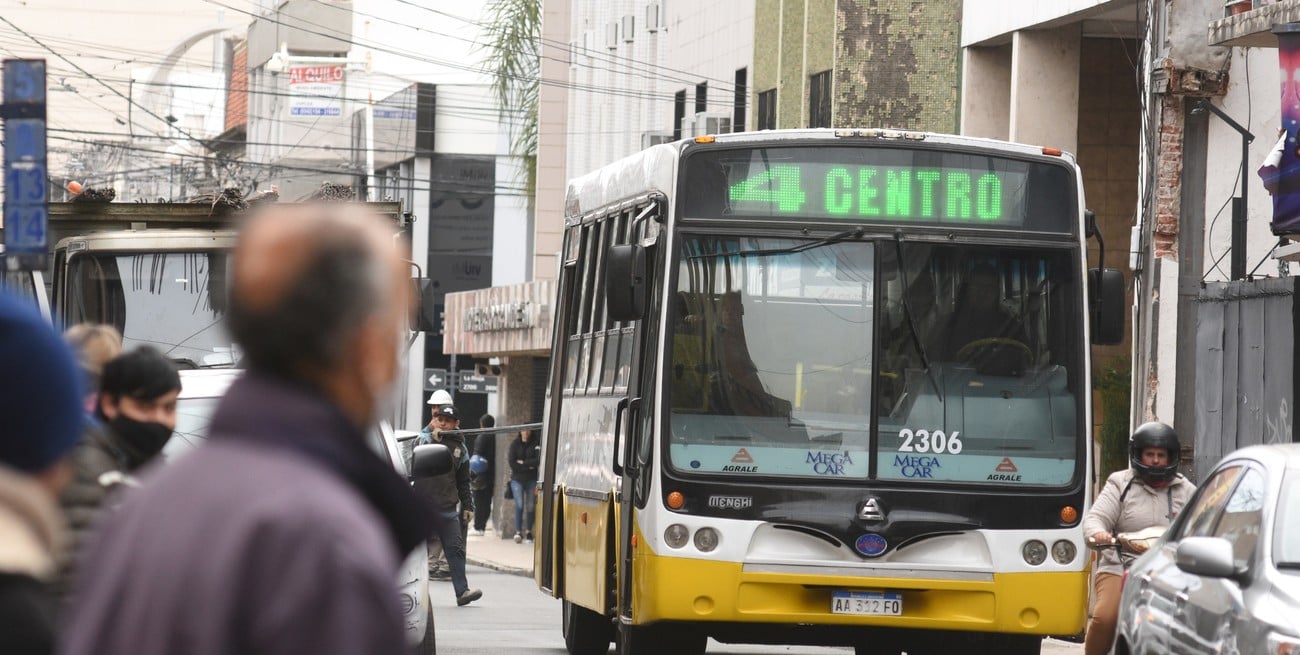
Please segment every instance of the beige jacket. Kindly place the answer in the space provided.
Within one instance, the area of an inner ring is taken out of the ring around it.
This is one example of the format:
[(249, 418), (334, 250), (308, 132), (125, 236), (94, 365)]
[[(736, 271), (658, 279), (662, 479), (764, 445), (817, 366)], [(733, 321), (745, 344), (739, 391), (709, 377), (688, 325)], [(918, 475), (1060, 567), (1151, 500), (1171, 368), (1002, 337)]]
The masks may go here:
[[(1195, 486), (1180, 474), (1165, 488), (1152, 488), (1136, 477), (1132, 468), (1111, 474), (1085, 517), (1082, 525), (1085, 538), (1102, 531), (1115, 535), (1137, 531), (1152, 527), (1168, 527), (1179, 513), (1195, 490)], [(1123, 567), (1115, 549), (1109, 548), (1100, 551), (1096, 569), (1098, 573), (1123, 574)], [(1121, 507), (1121, 495), (1125, 498)]]
[(40, 580), (48, 580), (55, 572), (54, 553), (61, 548), (66, 537), (66, 530), (63, 517), (53, 496), (33, 478), (0, 464), (0, 572), (25, 575)]

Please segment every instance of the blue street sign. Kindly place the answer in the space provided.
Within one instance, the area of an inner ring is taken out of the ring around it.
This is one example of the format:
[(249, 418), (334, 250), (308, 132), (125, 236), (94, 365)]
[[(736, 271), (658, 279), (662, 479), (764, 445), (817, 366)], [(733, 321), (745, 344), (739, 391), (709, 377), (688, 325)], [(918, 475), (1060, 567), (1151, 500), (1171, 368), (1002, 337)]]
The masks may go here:
[(47, 252), (48, 196), (47, 148), (45, 111), (46, 89), (46, 73), (44, 60), (5, 60), (3, 64), (4, 76), (4, 101), (2, 106), (4, 119), (4, 219), (5, 265), (10, 270), (25, 270), (44, 267)]

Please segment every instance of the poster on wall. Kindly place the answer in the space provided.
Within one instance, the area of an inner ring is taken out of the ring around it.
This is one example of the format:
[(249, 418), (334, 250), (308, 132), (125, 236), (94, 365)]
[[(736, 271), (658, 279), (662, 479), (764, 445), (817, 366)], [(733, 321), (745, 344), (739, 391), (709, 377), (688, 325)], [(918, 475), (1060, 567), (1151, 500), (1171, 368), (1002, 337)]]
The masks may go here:
[(345, 77), (345, 65), (330, 65), (293, 66), (289, 68), (289, 107), (291, 116), (312, 117), (341, 117), (343, 106), (343, 85)]
[(1273, 200), (1272, 232), (1276, 235), (1300, 233), (1300, 76), (1300, 33), (1278, 32), (1278, 48), (1282, 80), (1280, 105), (1282, 122), (1277, 143), (1258, 172)]

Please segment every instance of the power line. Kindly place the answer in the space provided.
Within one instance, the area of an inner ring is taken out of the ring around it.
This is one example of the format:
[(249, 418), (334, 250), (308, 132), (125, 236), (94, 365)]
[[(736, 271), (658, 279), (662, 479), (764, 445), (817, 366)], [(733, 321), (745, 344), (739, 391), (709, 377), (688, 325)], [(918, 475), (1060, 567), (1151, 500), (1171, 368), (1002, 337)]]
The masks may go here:
[[(298, 25), (292, 25), (281, 20), (255, 14), (224, 3), (217, 0), (203, 0), (205, 2), (226, 8), (258, 19), (363, 48), (459, 70), (483, 74), (482, 70), (462, 64), (423, 56), (412, 52), (397, 50), (373, 44), (364, 43), (336, 31), (332, 34), (304, 28)], [(540, 84), (572, 90), (615, 96), (667, 101), (672, 98), (673, 94), (661, 94), (651, 91), (642, 91), (578, 84), (547, 79), (543, 77), (530, 78), (516, 75), (507, 75), (508, 78), (523, 82), (536, 81)], [(303, 24), (316, 26), (333, 31), (331, 27), (294, 17)]]
[[(691, 72), (681, 71), (649, 62), (642, 62), (633, 58), (614, 55), (600, 55), (591, 49), (583, 48), (583, 52), (592, 59), (608, 59), (611, 66), (598, 67), (555, 57), (536, 52), (524, 53), (560, 63), (580, 65), (589, 68), (603, 70), (620, 75), (626, 71), (612, 67), (619, 64), (614, 60), (622, 60), (626, 62), (630, 73), (633, 65), (642, 67), (635, 72), (660, 76), (655, 78), (642, 76), (645, 79), (653, 80), (657, 79), (694, 85), (703, 80), (717, 81), (724, 85), (732, 84), (733, 88), (717, 87), (721, 90), (734, 92), (734, 82), (699, 76)], [(352, 12), (359, 15), (406, 27), (430, 34), (452, 38), (479, 45), (475, 40), (458, 35), (422, 28), (381, 16), (360, 11), (354, 8)], [(478, 27), (489, 32), (495, 29), (493, 25), (476, 21), (419, 5), (411, 5), (420, 9), (447, 16)], [(657, 74), (654, 69), (690, 75), (689, 79)], [(331, 6), (323, 0), (311, 0), (319, 4)], [(561, 44), (564, 49), (569, 49), (569, 44)], [(544, 41), (539, 35), (538, 42)]]
[[(348, 175), (356, 177), (364, 177), (364, 173), (356, 170), (317, 168), (303, 165), (255, 162), (244, 160), (234, 160), (214, 156), (177, 153), (127, 144), (107, 144), (103, 142), (62, 136), (50, 135), (50, 140), (95, 145), (101, 145), (133, 152), (145, 152), (179, 158), (258, 168), (305, 172), (327, 175)], [(502, 193), (502, 189), (515, 192), (522, 191), (522, 187), (513, 187), (495, 183), (493, 190), (482, 188), (476, 189), (474, 183), (461, 179), (418, 178), (403, 176), (381, 175), (377, 170), (377, 176), (387, 179), (415, 183), (429, 182), (431, 186), (415, 189), (433, 191), (458, 191), (476, 195), (491, 194), (523, 197), (523, 193)], [(453, 188), (435, 188), (431, 184), (446, 184)], [(158, 167), (150, 167), (141, 170), (153, 170)], [(493, 160), (501, 155), (492, 155)]]
[[(582, 51), (592, 58), (606, 58), (611, 64), (621, 61), (633, 64), (638, 64), (688, 76), (689, 78), (673, 80), (694, 84), (698, 81), (705, 81), (718, 82), (723, 86), (714, 87), (734, 92), (734, 80), (728, 80), (700, 75), (692, 71), (677, 69), (649, 62), (641, 62), (631, 57), (625, 57), (618, 55), (599, 55), (595, 50), (582, 47)], [(414, 3), (410, 0), (394, 0), (398, 3), (411, 6), (437, 15), (441, 15), (473, 25), (491, 31), (494, 26), (436, 9)], [(566, 50), (570, 48), (571, 44), (539, 36), (539, 43), (552, 45), (554, 47)], [(612, 72), (620, 72), (612, 68), (605, 68)], [(562, 61), (557, 59), (549, 58), (555, 61)], [(571, 63), (565, 60), (561, 63)]]
[[(171, 122), (159, 116), (149, 109), (137, 103), (131, 98), (104, 82), (100, 81), (87, 71), (63, 55), (21, 28), (6, 17), (0, 14), (0, 20), (7, 24), (53, 54), (76, 68), (84, 74), (92, 77), (103, 86), (149, 115), (171, 126)], [(172, 124), (173, 128), (192, 138), (186, 131)]]

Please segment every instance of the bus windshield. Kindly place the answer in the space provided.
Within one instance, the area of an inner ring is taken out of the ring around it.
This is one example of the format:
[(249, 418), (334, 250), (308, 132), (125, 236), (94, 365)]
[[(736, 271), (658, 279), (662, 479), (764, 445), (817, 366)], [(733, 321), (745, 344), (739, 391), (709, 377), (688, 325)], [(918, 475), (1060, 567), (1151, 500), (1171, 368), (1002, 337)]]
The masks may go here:
[(843, 241), (820, 244), (802, 238), (686, 236), (680, 256), (666, 373), (671, 409), (670, 462), (678, 471), (742, 476), (914, 480), (1000, 484), (1064, 485), (1074, 479), (1078, 434), (1080, 314), (1070, 251), (977, 245), (940, 245), (893, 241)]
[(135, 253), (89, 252), (70, 257), (68, 264), (68, 300), (65, 320), (69, 325), (81, 322), (103, 322), (116, 326), (122, 334), (125, 349), (147, 343), (170, 357), (192, 367), (227, 365), (234, 361), (232, 345), (222, 323), (227, 295), (226, 252), (198, 252)]

